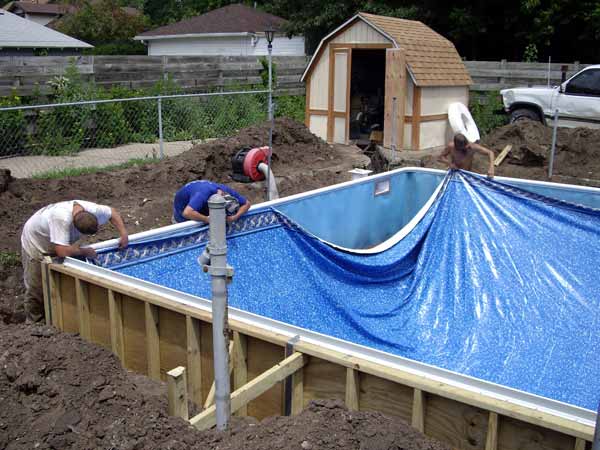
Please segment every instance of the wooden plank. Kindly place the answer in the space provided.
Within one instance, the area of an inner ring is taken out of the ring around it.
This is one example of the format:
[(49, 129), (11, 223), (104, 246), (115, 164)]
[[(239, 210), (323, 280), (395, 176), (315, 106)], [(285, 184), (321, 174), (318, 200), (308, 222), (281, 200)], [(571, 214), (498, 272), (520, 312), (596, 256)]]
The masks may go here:
[[(494, 413), (495, 412), (490, 412), (489, 414), (487, 434), (486, 439), (485, 450), (498, 450), (498, 414)], [(580, 450), (585, 450), (584, 448)]]
[(185, 368), (180, 366), (167, 372), (168, 394), (168, 411), (169, 415), (182, 418), (187, 421), (189, 418), (186, 373)]
[[(285, 347), (266, 342), (250, 337), (247, 338), (248, 358), (248, 379), (251, 380), (260, 375), (278, 363), (285, 358)], [(278, 383), (264, 393), (259, 397), (248, 404), (248, 415), (256, 418), (260, 420), (275, 415), (282, 415), (285, 413), (284, 396), (284, 383)]]
[(351, 100), (351, 84), (352, 62), (352, 48), (348, 52), (346, 70), (346, 102), (345, 125), (345, 141), (346, 145), (349, 141), (350, 133), (350, 122)]
[[(575, 450), (586, 450), (586, 445), (587, 445), (586, 441), (580, 438), (576, 438), (574, 449)], [(487, 448), (486, 450), (488, 450)]]
[[(305, 356), (297, 352), (292, 355), (243, 386), (231, 394), (231, 411), (234, 412), (262, 394), (301, 368), (305, 365)], [(212, 427), (216, 424), (216, 407), (213, 405), (198, 415), (190, 419), (190, 424), (202, 430)]]
[(186, 316), (160, 307), (159, 312), (159, 336), (160, 358), (160, 365), (161, 379), (166, 380), (166, 372), (175, 367), (187, 365), (187, 345)]
[(49, 276), (50, 274), (50, 292), (52, 315), (52, 325), (62, 330), (63, 328), (63, 321), (62, 302), (60, 286), (61, 273), (51, 270)]
[(124, 355), (123, 315), (121, 295), (109, 289), (108, 294), (108, 299), (110, 323), (111, 347), (114, 354), (118, 356), (122, 364), (125, 364)]
[(310, 115), (320, 115), (325, 116), (329, 114), (327, 110), (314, 109), (310, 109), (310, 112), (309, 110)]
[(41, 268), (42, 286), (44, 301), (44, 312), (45, 320), (46, 324), (51, 325), (52, 323), (52, 309), (50, 292), (49, 283), (49, 267), (48, 269), (49, 261), (45, 260), (41, 264)]
[(397, 150), (403, 149), (404, 135), (404, 127), (406, 84), (406, 73), (405, 52), (401, 49), (386, 49), (386, 56), (385, 90), (384, 111), (384, 147), (391, 148), (394, 143)]
[(408, 387), (385, 379), (361, 372), (360, 401), (360, 411), (366, 411), (379, 412), (389, 416), (399, 418), (405, 422), (410, 423), (412, 419), (412, 410), (414, 389)]
[(358, 411), (360, 408), (360, 374), (357, 370), (350, 368), (346, 368), (346, 380), (345, 401), (346, 407), (350, 410)]
[(422, 433), (424, 433), (425, 429), (425, 399), (424, 392), (419, 389), (414, 389), (413, 398), (412, 418), (411, 423), (412, 427), (413, 427)]
[[(445, 120), (443, 121), (448, 120), (448, 115), (446, 114), (436, 114), (432, 115), (422, 115), (420, 121), (421, 123), (426, 122), (440, 121)], [(409, 116), (407, 115), (404, 119), (404, 123), (407, 124), (411, 124), (413, 121), (413, 116)]]
[(315, 358), (311, 357), (308, 363), (304, 369), (304, 403), (314, 399), (334, 399), (345, 400), (346, 378), (346, 368), (321, 358)]
[(91, 340), (109, 350), (111, 350), (110, 325), (108, 302), (108, 290), (93, 283), (88, 283), (88, 291), (90, 307), (90, 316)]
[(334, 108), (334, 84), (335, 72), (334, 74), (335, 66), (335, 55), (334, 51), (332, 47), (329, 47), (329, 52), (328, 93), (328, 110), (327, 133), (327, 143), (333, 143), (334, 125), (334, 118), (333, 114)]
[(75, 280), (76, 297), (78, 309), (79, 331), (80, 335), (86, 340), (91, 341), (90, 309), (88, 290), (88, 284), (77, 278)]
[(188, 390), (191, 400), (198, 405), (202, 405), (202, 371), (201, 344), (201, 321), (186, 315), (187, 347), (187, 366), (188, 374), (187, 378), (188, 384)]
[[(205, 409), (213, 405), (215, 399), (216, 389), (216, 384), (213, 380), (210, 390), (204, 403), (204, 407)], [(229, 345), (228, 354), (229, 352), (229, 374), (231, 375), (234, 365), (232, 360), (233, 354), (234, 343), (232, 340)]]
[(145, 314), (144, 312), (145, 320), (146, 348), (147, 370), (147, 375), (152, 379), (158, 381), (161, 379), (160, 372), (160, 350), (159, 327), (159, 311), (158, 307), (147, 302), (144, 302)]
[[(238, 332), (234, 332), (233, 337), (233, 353), (235, 356), (230, 364), (233, 368), (233, 379), (234, 377), (233, 389), (236, 390), (245, 385), (248, 381), (248, 367), (247, 363), (248, 357), (248, 349), (246, 336)], [(235, 414), (239, 416), (247, 416), (247, 405), (243, 405)]]
[(529, 424), (504, 416), (502, 416), (501, 425), (498, 430), (498, 450), (518, 450), (522, 449), (547, 450), (572, 450), (576, 444), (575, 438), (550, 429), (544, 428)]
[(335, 49), (339, 48), (362, 49), (385, 49), (392, 48), (394, 44), (388, 43), (330, 43), (330, 47)]
[(309, 74), (306, 78), (305, 83), (306, 88), (305, 93), (305, 125), (308, 129), (310, 126), (310, 120), (311, 108), (310, 101), (311, 77)]
[(304, 405), (304, 381), (303, 383), (304, 375), (304, 369), (302, 368), (295, 372), (292, 376), (292, 387), (291, 410), (291, 415), (296, 415), (303, 411)]
[(504, 160), (512, 149), (512, 144), (507, 144), (498, 156), (494, 162), (494, 166), (499, 166)]
[(422, 90), (419, 86), (414, 86), (413, 93), (412, 117), (411, 146), (413, 150), (420, 150), (420, 134), (421, 126), (420, 128), (421, 118), (421, 98)]
[(79, 331), (78, 309), (77, 304), (75, 288), (75, 278), (71, 277), (72, 276), (61, 275), (60, 280), (60, 295), (62, 307), (62, 330), (69, 333), (78, 333)]
[(121, 295), (123, 326), (123, 342), (124, 354), (123, 365), (128, 369), (138, 373), (147, 374), (147, 368), (148, 364), (147, 360), (145, 322), (145, 303), (132, 297)]
[(202, 399), (207, 398), (210, 390), (214, 381), (214, 366), (212, 324), (203, 322), (201, 329), (201, 355), (202, 377)]

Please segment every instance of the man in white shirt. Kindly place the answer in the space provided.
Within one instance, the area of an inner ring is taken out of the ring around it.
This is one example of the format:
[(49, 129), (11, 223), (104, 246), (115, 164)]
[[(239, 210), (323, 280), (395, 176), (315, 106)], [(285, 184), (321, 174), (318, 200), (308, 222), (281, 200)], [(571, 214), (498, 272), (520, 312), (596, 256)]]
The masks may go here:
[(73, 244), (84, 234), (89, 236), (98, 232), (98, 227), (110, 221), (120, 234), (119, 245), (122, 249), (128, 245), (128, 235), (121, 216), (114, 208), (85, 201), (76, 200), (61, 202), (49, 205), (39, 210), (26, 222), (21, 236), (22, 258), (26, 291), (24, 302), (24, 306), (27, 319), (34, 322), (39, 321), (44, 317), (42, 280), (41, 279), (41, 262), (46, 255), (62, 257), (75, 256), (82, 256), (92, 258), (96, 256), (95, 250), (89, 247), (83, 248)]

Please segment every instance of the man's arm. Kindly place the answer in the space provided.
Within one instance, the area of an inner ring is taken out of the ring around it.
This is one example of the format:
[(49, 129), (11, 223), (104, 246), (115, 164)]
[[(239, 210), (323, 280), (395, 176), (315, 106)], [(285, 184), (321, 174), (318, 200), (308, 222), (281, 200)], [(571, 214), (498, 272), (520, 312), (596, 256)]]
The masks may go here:
[(236, 220), (242, 215), (246, 213), (250, 208), (251, 204), (249, 200), (248, 201), (247, 199), (245, 204), (241, 206), (236, 214), (231, 216), (227, 216), (226, 221), (228, 222), (232, 222)]
[(209, 217), (202, 214), (195, 210), (190, 206), (188, 206), (190, 205), (186, 206), (182, 212), (182, 216), (187, 219), (190, 220), (200, 221), (205, 223), (209, 223)]
[(472, 149), (481, 154), (486, 155), (489, 157), (489, 165), (488, 172), (487, 174), (489, 178), (493, 178), (494, 176), (494, 152), (489, 149), (479, 144), (472, 144), (471, 147)]
[(65, 245), (55, 244), (54, 247), (56, 255), (61, 258), (79, 256), (84, 256), (90, 258), (96, 258), (96, 251), (92, 248), (88, 247), (82, 248), (77, 245)]
[(115, 208), (111, 208), (111, 216), (110, 221), (112, 225), (116, 228), (119, 233), (120, 237), (119, 242), (119, 248), (126, 248), (128, 244), (128, 234), (125, 226), (121, 216)]
[(450, 156), (451, 151), (453, 144), (449, 143), (445, 148), (437, 157), (437, 161), (441, 162), (448, 165), (449, 168), (454, 168)]

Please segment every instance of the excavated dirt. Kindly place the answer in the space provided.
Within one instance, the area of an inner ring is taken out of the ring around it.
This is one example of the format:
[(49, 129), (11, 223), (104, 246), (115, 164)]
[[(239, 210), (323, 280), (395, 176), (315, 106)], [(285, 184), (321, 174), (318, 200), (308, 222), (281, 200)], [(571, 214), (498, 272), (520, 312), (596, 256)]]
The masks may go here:
[[(552, 139), (552, 128), (537, 122), (529, 121), (521, 121), (514, 124), (507, 125), (496, 129), (482, 139), (482, 144), (493, 150), (498, 155), (509, 143), (513, 146), (507, 157), (501, 165), (496, 168), (496, 174), (502, 176), (540, 180), (600, 187), (600, 131), (587, 128), (558, 128), (557, 141), (552, 180), (548, 179), (548, 166), (550, 158)], [(475, 156), (473, 170), (482, 173), (487, 173), (488, 162), (485, 157)], [(435, 157), (427, 157), (422, 160), (422, 166), (438, 168), (445, 168), (443, 164), (435, 161)]]
[(381, 449), (432, 450), (449, 448), (425, 437), (402, 421), (369, 412), (350, 412), (339, 401), (321, 401), (313, 403), (298, 416), (268, 418), (259, 423), (252, 419), (235, 418), (228, 432), (211, 431), (199, 432), (181, 420), (167, 415), (166, 385), (127, 372), (121, 368), (118, 359), (106, 349), (87, 342), (77, 336), (59, 332), (54, 328), (35, 325), (6, 325), (0, 323), (0, 448), (5, 450), (46, 449), (124, 449), (215, 449), (223, 450), (318, 449)]

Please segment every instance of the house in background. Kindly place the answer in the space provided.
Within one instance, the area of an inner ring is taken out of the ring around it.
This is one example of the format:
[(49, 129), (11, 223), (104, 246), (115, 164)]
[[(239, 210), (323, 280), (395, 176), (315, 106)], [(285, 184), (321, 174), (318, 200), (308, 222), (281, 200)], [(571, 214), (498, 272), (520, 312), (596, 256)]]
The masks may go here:
[(75, 55), (80, 54), (83, 49), (90, 48), (94, 46), (73, 38), (32, 21), (25, 19), (4, 10), (0, 9), (0, 56), (30, 56), (43, 54), (46, 55)]
[(269, 14), (241, 4), (233, 4), (209, 12), (205, 14), (142, 33), (134, 38), (145, 43), (148, 47), (148, 55), (153, 56), (178, 55), (217, 55), (244, 56), (267, 55), (267, 44), (264, 31), (270, 27), (276, 31), (273, 43), (273, 56), (305, 56), (304, 37), (294, 36), (290, 38), (280, 31), (286, 22), (283, 18)]
[(45, 25), (60, 18), (66, 14), (76, 11), (76, 7), (72, 5), (40, 3), (29, 1), (14, 1), (4, 6), (3, 9), (28, 20), (32, 21), (41, 25)]

